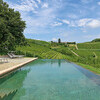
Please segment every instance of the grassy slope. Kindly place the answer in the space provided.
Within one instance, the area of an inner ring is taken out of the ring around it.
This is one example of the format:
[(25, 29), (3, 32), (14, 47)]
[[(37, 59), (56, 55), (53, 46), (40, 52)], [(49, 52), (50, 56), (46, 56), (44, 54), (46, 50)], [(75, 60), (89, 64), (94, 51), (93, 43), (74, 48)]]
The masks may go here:
[(58, 52), (51, 49), (50, 48), (50, 43), (48, 42), (37, 40), (33, 40), (29, 39), (27, 40), (29, 45), (27, 46), (20, 46), (22, 47), (18, 46), (20, 47), (17, 46), (16, 50), (19, 52), (20, 50), (21, 53), (26, 55), (27, 56), (33, 56), (38, 57), (44, 59), (66, 59), (67, 57), (63, 54)]
[[(71, 56), (71, 59), (69, 59), (70, 61), (75, 62), (75, 63), (80, 65), (87, 69), (88, 69), (99, 74), (100, 74), (100, 49), (99, 51), (100, 47), (100, 42), (89, 42), (87, 43), (79, 43), (78, 46), (79, 50), (77, 50), (73, 48), (69, 47), (65, 48), (57, 48), (57, 52), (58, 51), (67, 55)], [(76, 57), (76, 56), (72, 54), (72, 52), (67, 51), (70, 49), (79, 55), (79, 57)]]
[(74, 50), (76, 53), (82, 57), (80, 60), (81, 61), (77, 61), (79, 65), (80, 65), (86, 68), (99, 74), (100, 74), (100, 42), (90, 42), (86, 43), (79, 43), (78, 46), (79, 50)]
[(85, 43), (79, 43), (78, 46), (79, 49), (100, 49), (100, 42), (89, 42)]
[[(27, 39), (27, 41), (29, 45), (27, 46), (17, 47), (16, 50), (20, 53), (21, 51), (21, 54), (25, 54), (27, 56), (33, 56), (38, 57), (44, 59), (66, 59), (70, 61), (74, 62), (90, 70), (100, 74), (100, 51), (98, 50), (93, 50), (96, 49), (100, 49), (100, 42), (96, 42), (80, 43), (78, 45), (79, 50), (75, 50), (77, 49), (70, 47), (59, 46), (51, 48), (51, 44), (48, 42), (37, 40), (35, 40)], [(79, 57), (78, 57), (71, 52), (70, 49), (73, 49), (73, 51), (79, 55)], [(96, 53), (97, 57), (96, 59), (95, 55)]]
[(100, 74), (100, 68), (96, 68), (92, 66), (81, 63), (76, 63), (76, 64), (85, 68), (97, 74)]

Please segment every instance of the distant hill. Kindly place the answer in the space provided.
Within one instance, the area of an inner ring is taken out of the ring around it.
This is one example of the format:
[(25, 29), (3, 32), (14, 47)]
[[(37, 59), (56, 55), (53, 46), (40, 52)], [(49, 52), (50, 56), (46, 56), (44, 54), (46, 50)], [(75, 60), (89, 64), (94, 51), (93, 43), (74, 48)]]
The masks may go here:
[(78, 43), (77, 45), (79, 50), (80, 49), (100, 49), (100, 42), (90, 42), (88, 43)]
[(100, 42), (100, 38), (98, 38), (93, 40), (91, 41), (93, 42)]
[(81, 49), (100, 49), (100, 38), (96, 39), (95, 39), (90, 42), (80, 43), (77, 44), (78, 48)]
[(23, 54), (29, 57), (37, 57), (43, 59), (66, 59), (67, 58), (66, 55), (63, 54), (59, 52), (55, 51), (50, 48), (51, 46), (50, 47), (50, 42), (43, 41), (39, 40), (27, 39), (26, 38), (27, 44), (26, 46), (18, 46), (17, 45), (16, 50), (18, 54)]
[(22, 46), (16, 46), (16, 47), (17, 54), (23, 54), (27, 56), (28, 57), (38, 57), (40, 59), (64, 59), (80, 64), (82, 64), (80, 65), (95, 72), (100, 73), (100, 42), (91, 42), (79, 43), (77, 44), (78, 48), (78, 49), (70, 47), (71, 46), (66, 46), (63, 44), (57, 44), (56, 42), (54, 46), (51, 46), (53, 45), (49, 42), (39, 40), (27, 39), (26, 38), (27, 44), (28, 45)]

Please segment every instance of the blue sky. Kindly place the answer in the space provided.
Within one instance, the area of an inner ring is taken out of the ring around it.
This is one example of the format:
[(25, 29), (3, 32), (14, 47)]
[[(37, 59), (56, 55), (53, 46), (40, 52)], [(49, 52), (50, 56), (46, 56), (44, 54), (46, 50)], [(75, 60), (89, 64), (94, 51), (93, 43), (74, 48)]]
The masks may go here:
[(10, 5), (11, 8), (13, 8), (21, 13), (21, 15), (22, 19), (26, 21), (27, 27), (24, 32), (24, 35), (28, 38), (44, 40), (49, 41), (54, 40), (52, 41), (57, 41), (58, 38), (61, 38), (63, 42), (64, 41), (73, 41), (80, 42), (91, 41), (91, 40), (96, 38), (100, 38), (100, 0), (3, 0), (6, 2)]

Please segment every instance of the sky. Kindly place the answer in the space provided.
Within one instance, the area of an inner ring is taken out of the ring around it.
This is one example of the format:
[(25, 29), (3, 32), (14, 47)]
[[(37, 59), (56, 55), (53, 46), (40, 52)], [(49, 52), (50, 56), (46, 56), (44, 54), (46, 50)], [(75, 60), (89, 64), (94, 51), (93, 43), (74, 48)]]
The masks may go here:
[(25, 37), (27, 38), (43, 40), (48, 41), (57, 41), (59, 37), (63, 41), (70, 41), (83, 42), (90, 41), (96, 38), (100, 38), (100, 0), (3, 0), (8, 3), (10, 7), (15, 9), (15, 11), (19, 11), (21, 14), (21, 16), (22, 20), (26, 21), (26, 27), (27, 27), (24, 32)]

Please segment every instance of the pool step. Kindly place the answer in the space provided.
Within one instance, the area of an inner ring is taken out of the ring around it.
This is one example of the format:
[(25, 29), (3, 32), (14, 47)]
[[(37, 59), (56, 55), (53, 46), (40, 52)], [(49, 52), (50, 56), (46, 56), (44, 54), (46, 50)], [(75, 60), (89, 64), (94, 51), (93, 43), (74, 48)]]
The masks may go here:
[(2, 91), (0, 91), (0, 100), (5, 100), (7, 99), (5, 98), (10, 98), (8, 99), (6, 100), (11, 100), (9, 99), (12, 98), (14, 96), (17, 91), (18, 90), (13, 90), (7, 91), (6, 89), (4, 93), (4, 89), (2, 93)]

